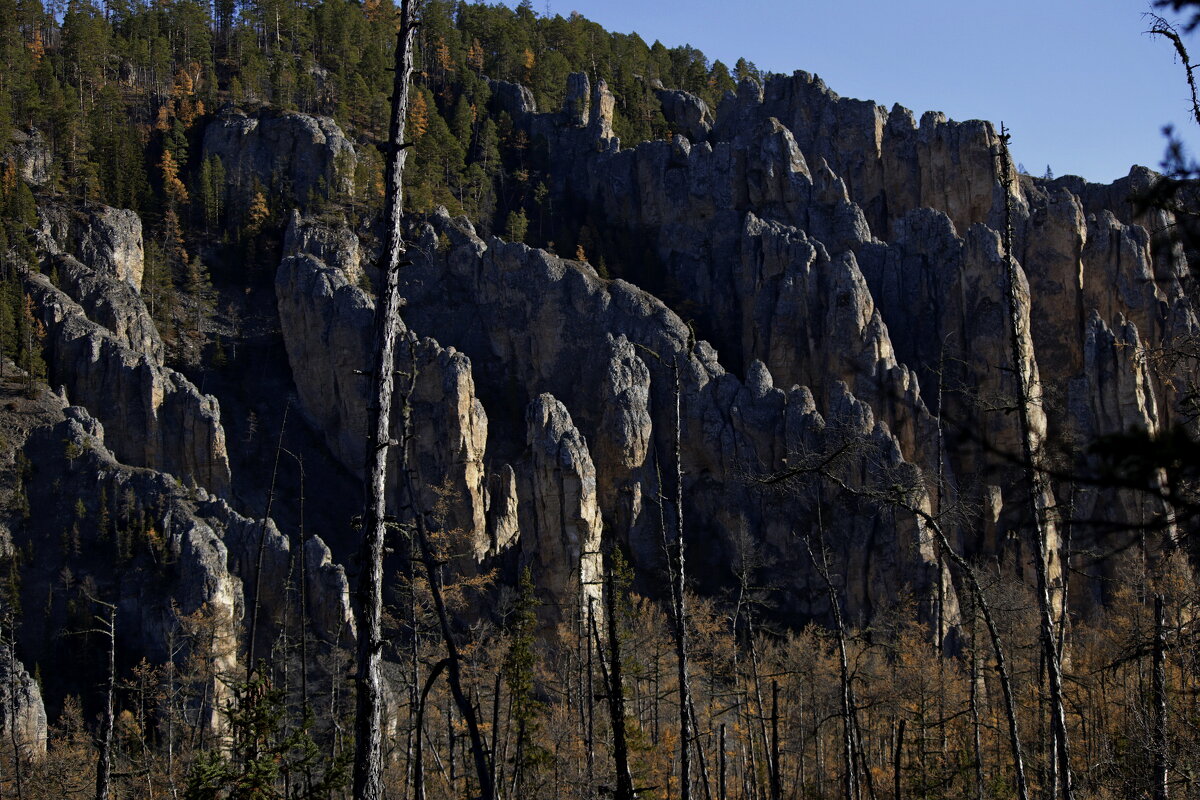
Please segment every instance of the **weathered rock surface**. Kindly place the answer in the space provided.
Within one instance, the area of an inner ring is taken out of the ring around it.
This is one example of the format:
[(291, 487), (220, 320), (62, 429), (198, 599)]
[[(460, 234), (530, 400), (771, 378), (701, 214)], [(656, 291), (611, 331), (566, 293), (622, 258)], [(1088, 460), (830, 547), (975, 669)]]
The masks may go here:
[(123, 462), (169, 472), (185, 482), (193, 482), (223, 496), (229, 492), (231, 475), (217, 398), (202, 394), (183, 375), (163, 365), (151, 355), (131, 349), (124, 339), (88, 318), (82, 307), (40, 273), (27, 273), (24, 280), (25, 290), (33, 298), (45, 330), (52, 385), (64, 385), (71, 402), (86, 406), (105, 426), (113, 450)]
[[(587, 266), (517, 244), (480, 240), (466, 221), (436, 216), (413, 252), (424, 254), (404, 273), (408, 324), (471, 354), (476, 384), (484, 403), (503, 409), (514, 392), (533, 399), (533, 420), (549, 419), (560, 401), (591, 449), (601, 516), (630, 545), (640, 570), (661, 569), (661, 533), (657, 514), (645, 514), (641, 498), (661, 496), (654, 463), (666, 476), (671, 468), (673, 417), (672, 363), (679, 363), (682, 390), (680, 430), (685, 474), (685, 517), (693, 566), (715, 583), (749, 580), (760, 563), (748, 551), (769, 552), (772, 565), (761, 579), (779, 582), (779, 608), (801, 614), (828, 614), (823, 587), (795, 540), (814, 534), (813, 494), (798, 491), (784, 498), (756, 484), (753, 478), (782, 469), (788, 460), (832, 446), (833, 440), (807, 389), (775, 390), (769, 371), (758, 363), (744, 384), (723, 370), (708, 344), (687, 345), (692, 337), (680, 319), (651, 296), (622, 281), (603, 281)], [(872, 555), (859, 561), (853, 584), (854, 613), (866, 618), (908, 591), (929, 600), (942, 573), (913, 520), (883, 526), (887, 514), (860, 502), (830, 512), (829, 540), (845, 556), (864, 546), (863, 533), (870, 531)], [(879, 458), (895, 466), (903, 462), (896, 440), (862, 404), (845, 394), (832, 400), (838, 431), (852, 428), (871, 441), (872, 456), (851, 470), (867, 476)], [(499, 454), (521, 452), (508, 427), (495, 430), (488, 450)], [(451, 243), (441, 252), (431, 245), (442, 235)], [(521, 550), (525, 553), (528, 526), (521, 525)], [(452, 309), (440, 300), (448, 295), (459, 299)], [(731, 567), (741, 559), (748, 565), (742, 573)]]
[[(941, 500), (963, 499), (974, 505), (999, 502), (996, 534), (969, 538), (967, 547), (995, 553), (1024, 514), (1015, 473), (988, 449), (1021, 452), (1015, 416), (1001, 411), (1014, 395), (1007, 331), (1005, 268), (998, 234), (1006, 203), (999, 165), (1000, 138), (987, 122), (956, 123), (930, 112), (917, 124), (909, 111), (838, 97), (813, 75), (798, 73), (760, 85), (748, 80), (723, 102), (705, 142), (649, 142), (627, 151), (592, 146), (570, 114), (531, 116), (529, 129), (547, 142), (556, 207), (589, 224), (609, 268), (646, 286), (668, 288), (673, 306), (696, 319), (698, 330), (714, 342), (723, 362), (742, 373), (759, 359), (780, 382), (812, 385), (819, 406), (839, 379), (898, 437), (904, 458), (941, 480)], [(1022, 372), (1033, 377), (1037, 404), (1030, 429), (1035, 450), (1070, 433), (1068, 391), (1096, 384), (1084, 355), (1090, 311), (1113, 325), (1118, 313), (1134, 323), (1149, 346), (1197, 327), (1178, 290), (1183, 260), (1176, 247), (1157, 254), (1139, 222), (1166, 224), (1161, 212), (1141, 212), (1127, 200), (1127, 189), (1146, 186), (1152, 177), (1136, 168), (1120, 187), (1095, 187), (1070, 178), (1048, 183), (1014, 175), (1008, 200), (1015, 228), (1014, 252), (1033, 290), (1020, 287)], [(1157, 385), (1158, 415), (1167, 418), (1175, 401)], [(934, 414), (957, 431), (942, 436)], [(623, 266), (641, 260), (642, 273)], [(1115, 217), (1102, 206), (1120, 205)]]
[(16, 656), (12, 644), (0, 644), (0, 734), (6, 743), (16, 743), (22, 758), (35, 760), (45, 755), (47, 749), (48, 733), (47, 717), (39, 686)]
[(304, 217), (294, 209), (284, 234), (283, 251), (284, 257), (308, 253), (324, 263), (335, 266), (342, 270), (351, 284), (360, 285), (363, 279), (363, 255), (358, 238), (344, 221), (337, 224), (331, 224)]
[[(283, 624), (295, 599), (287, 587), (300, 568), (293, 562), (293, 544), (272, 522), (245, 518), (203, 489), (186, 490), (169, 474), (120, 464), (105, 444), (105, 429), (83, 407), (68, 407), (58, 424), (35, 431), (23, 448), (33, 471), (27, 488), (31, 511), (29, 520), (14, 532), (23, 547), (34, 537), (41, 541), (22, 585), (24, 607), (31, 610), (23, 629), (23, 642), (46, 643), (53, 640), (41, 632), (61, 629), (69, 598), (59, 585), (65, 573), (74, 581), (91, 580), (101, 599), (117, 604), (121, 644), (159, 663), (171, 657), (188, 633), (197, 634), (214, 669), (207, 725), (219, 730), (222, 698), (229, 696), (228, 679), (238, 669), (240, 633), (249, 622), (250, 609), (258, 601), (258, 656), (267, 656), (274, 633)], [(309, 610), (317, 635), (330, 641), (353, 642), (348, 586), (342, 569), (329, 564), (327, 549), (317, 536), (307, 537)], [(59, 526), (64, 526), (69, 536), (47, 536)]]
[(526, 415), (528, 443), (532, 460), (532, 484), (533, 530), (521, 539), (522, 559), (531, 564), (539, 585), (550, 595), (550, 603), (543, 605), (545, 616), (554, 622), (572, 619), (580, 607), (586, 608), (590, 598), (599, 609), (601, 594), (601, 544), (602, 522), (598, 501), (595, 469), (583, 437), (575, 427), (566, 408), (551, 395), (542, 393), (531, 401)]
[(676, 90), (661, 89), (656, 91), (656, 95), (662, 107), (662, 112), (669, 125), (684, 134), (693, 143), (704, 141), (713, 127), (714, 118), (707, 104), (700, 98), (687, 92)]
[(491, 100), (496, 108), (507, 113), (513, 118), (517, 118), (537, 112), (536, 102), (531, 91), (523, 85), (502, 80), (488, 79), (488, 86), (491, 93)]
[(145, 354), (153, 363), (164, 364), (164, 346), (157, 329), (140, 295), (130, 284), (115, 278), (111, 274), (95, 271), (69, 255), (61, 254), (50, 257), (44, 270), (57, 276), (57, 286), (81, 307), (88, 318), (111, 332), (123, 346), (137, 353)]
[[(230, 571), (225, 531), (253, 525), (202, 492), (192, 495), (167, 474), (120, 465), (105, 445), (105, 428), (81, 407), (69, 407), (58, 425), (34, 432), (24, 447), (33, 472), (28, 487), (32, 521), (15, 533), (22, 542), (43, 527), (70, 526), (71, 538), (45, 537), (25, 575), (22, 587), (23, 607), (40, 609), (37, 614), (27, 614), (21, 637), (33, 647), (53, 641), (49, 634), (65, 627), (70, 597), (57, 586), (63, 573), (77, 580), (90, 578), (100, 599), (118, 606), (117, 623), (123, 645), (160, 663), (170, 657), (172, 640), (183, 636), (185, 616), (206, 627), (210, 661), (219, 674), (230, 674), (238, 667), (237, 628), (244, 614), (242, 583)], [(221, 681), (214, 679), (208, 727), (216, 729), (221, 698), (229, 694)], [(40, 662), (50, 654), (34, 652)], [(42, 476), (58, 476), (54, 483)]]
[(144, 251), (142, 223), (134, 211), (103, 206), (88, 206), (81, 208), (70, 208), (58, 205), (44, 205), (39, 208), (41, 245), (51, 254), (64, 253), (72, 255), (96, 272), (127, 282), (136, 290), (140, 290), (144, 269)]
[(306, 567), (308, 604), (307, 612), (317, 634), (329, 642), (350, 646), (356, 639), (356, 629), (353, 612), (350, 605), (350, 591), (344, 568), (334, 562), (329, 549), (319, 537), (310, 536), (304, 544), (303, 553)]
[(208, 124), (204, 132), (202, 158), (215, 156), (220, 158), (235, 197), (248, 197), (256, 182), (268, 195), (281, 196), (288, 202), (307, 208), (311, 194), (330, 197), (352, 195), (354, 191), (354, 170), (357, 158), (355, 148), (332, 119), (293, 112), (279, 112), (263, 109), (250, 114), (228, 107)]
[(32, 186), (43, 186), (51, 177), (52, 155), (50, 146), (40, 131), (35, 128), (27, 132), (17, 129), (12, 130), (10, 136), (11, 140), (9, 148), (4, 155), (5, 160), (12, 159), (16, 167), (20, 178)]
[[(285, 258), (277, 272), (276, 295), (283, 335), (303, 411), (321, 434), (334, 455), (351, 473), (360, 473), (365, 462), (367, 398), (370, 387), (367, 375), (372, 347), (374, 300), (349, 282), (344, 271), (307, 252)], [(484, 452), (487, 436), (487, 417), (475, 396), (470, 361), (462, 354), (402, 328), (396, 370), (409, 375), (415, 367), (417, 378), (412, 394), (413, 419), (412, 464), (417, 472), (421, 506), (429, 512), (438, 511), (439, 521), (449, 530), (462, 532), (474, 557), (482, 558), (490, 549), (486, 518)], [(397, 468), (390, 471), (392, 492), (395, 497)]]

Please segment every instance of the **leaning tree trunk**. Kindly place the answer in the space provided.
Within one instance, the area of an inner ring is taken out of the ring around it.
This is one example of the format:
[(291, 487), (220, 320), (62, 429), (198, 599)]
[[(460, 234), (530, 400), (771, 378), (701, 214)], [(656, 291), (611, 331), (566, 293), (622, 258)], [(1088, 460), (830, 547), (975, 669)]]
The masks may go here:
[(1062, 685), (1062, 678), (1047, 563), (1049, 544), (1047, 504), (1052, 493), (1045, 473), (1040, 467), (1030, 422), (1032, 377), (1022, 357), (1019, 337), (1021, 326), (1018, 298), (1017, 266), (1012, 256), (1011, 189), (1011, 162), (1008, 150), (1009, 135), (1002, 129), (1000, 140), (1000, 175), (1005, 197), (1003, 242), (1008, 284), (1007, 309), (1010, 320), (1010, 345), (1016, 384), (1016, 398), (1023, 460), (1030, 484), (1029, 510), (1035, 527), (1037, 551), (1034, 556), (1037, 583), (1041, 645), (1046, 663), (1051, 707), (1051, 725), (1061, 782), (1063, 800), (1070, 800), (1074, 798)]
[(353, 796), (362, 800), (379, 800), (382, 796), (382, 747), (381, 732), (382, 698), (380, 659), (382, 644), (382, 563), (385, 528), (385, 494), (394, 376), (395, 347), (399, 322), (399, 270), (405, 249), (402, 236), (402, 195), (405, 154), (404, 135), (413, 60), (414, 18), (412, 0), (402, 0), (394, 63), (394, 79), (386, 171), (386, 262), (383, 266), (385, 289), (377, 302), (375, 324), (374, 394), (370, 407), (365, 471), (367, 495), (359, 564), (357, 627), (359, 636), (357, 662), (356, 750), (353, 774)]

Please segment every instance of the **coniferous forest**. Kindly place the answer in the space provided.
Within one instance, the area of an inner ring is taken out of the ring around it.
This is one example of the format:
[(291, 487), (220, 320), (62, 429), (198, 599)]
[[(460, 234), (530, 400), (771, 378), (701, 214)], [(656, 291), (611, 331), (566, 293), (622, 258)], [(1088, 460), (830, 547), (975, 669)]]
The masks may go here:
[[(1007, 130), (840, 97), (813, 74), (767, 75), (745, 58), (730, 67), (694, 49), (609, 31), (580, 16), (449, 0), (419, 1), (401, 149), (391, 143), (400, 10), (389, 0), (0, 1), (0, 798), (344, 798), (356, 796), (367, 654), (377, 656), (381, 795), (389, 798), (980, 799), (1200, 798), (1200, 653), (1198, 561), (1195, 167), (1174, 150), (1165, 178), (1140, 166), (1112, 185), (1026, 174), (1009, 162)], [(403, 151), (399, 270), (388, 270), (389, 161)], [(376, 315), (395, 283), (397, 352), (375, 368)], [(379, 641), (365, 640), (363, 575), (379, 566)], [(389, 469), (375, 517), (363, 468), (376, 448)], [(378, 439), (372, 379), (395, 382), (396, 401)], [(1185, 63), (1192, 33), (1158, 20)], [(377, 565), (359, 545), (372, 522), (383, 532)]]

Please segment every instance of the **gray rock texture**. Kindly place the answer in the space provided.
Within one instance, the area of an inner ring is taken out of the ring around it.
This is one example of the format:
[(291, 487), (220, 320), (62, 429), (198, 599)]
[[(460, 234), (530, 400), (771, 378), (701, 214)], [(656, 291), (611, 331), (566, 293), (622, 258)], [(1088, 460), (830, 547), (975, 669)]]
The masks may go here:
[(542, 394), (531, 401), (526, 415), (528, 441), (532, 462), (532, 482), (533, 530), (522, 541), (522, 557), (531, 565), (540, 585), (549, 595), (550, 601), (543, 605), (543, 615), (553, 622), (569, 621), (592, 600), (598, 609), (601, 601), (601, 541), (602, 523), (597, 494), (596, 473), (586, 445), (565, 407), (550, 394)]
[(109, 443), (121, 461), (171, 473), (183, 481), (197, 484), (221, 495), (229, 492), (231, 476), (217, 398), (200, 393), (183, 375), (163, 365), (154, 354), (131, 349), (129, 328), (122, 337), (89, 318), (83, 307), (41, 273), (28, 273), (24, 280), (25, 290), (33, 299), (47, 333), (46, 341), (52, 385), (62, 385), (73, 403), (86, 406), (107, 429)]
[[(523, 245), (480, 240), (466, 221), (436, 216), (413, 252), (426, 255), (404, 273), (408, 323), (471, 355), (476, 385), (485, 404), (498, 409), (530, 397), (527, 437), (560, 420), (559, 404), (587, 443), (595, 472), (596, 498), (603, 520), (629, 545), (637, 566), (648, 574), (661, 567), (661, 528), (645, 499), (661, 495), (655, 472), (669, 473), (673, 411), (671, 364), (679, 361), (682, 388), (680, 432), (685, 474), (685, 516), (694, 567), (710, 584), (757, 579), (778, 582), (778, 605), (791, 613), (821, 615), (829, 612), (820, 582), (796, 541), (815, 534), (814, 504), (822, 503), (812, 487), (793, 485), (783, 494), (755, 484), (755, 476), (783, 469), (787, 462), (835, 447), (849, 429), (871, 442), (849, 469), (862, 478), (903, 465), (897, 440), (843, 387), (831, 401), (832, 426), (818, 412), (808, 389), (776, 390), (768, 368), (756, 363), (744, 384), (721, 367), (712, 348), (702, 342), (689, 347), (690, 334), (681, 320), (658, 300), (624, 281), (602, 281), (588, 265), (564, 260)], [(929, 602), (943, 572), (914, 520), (883, 524), (886, 514), (861, 503), (830, 510), (828, 538), (839, 554), (858, 557), (855, 577), (847, 589), (855, 613), (865, 618), (910, 591)], [(500, 458), (522, 452), (508, 428), (497, 428), (488, 446)], [(527, 553), (531, 515), (522, 510), (521, 553)], [(433, 245), (443, 235), (451, 245), (440, 251)], [(527, 491), (535, 506), (546, 492)], [(452, 309), (440, 299), (448, 295), (459, 299)], [(538, 486), (537, 466), (528, 482)]]
[(0, 644), (0, 734), (6, 743), (15, 743), (23, 759), (35, 760), (46, 754), (48, 737), (47, 717), (40, 690), (37, 683), (18, 659), (11, 644)]
[(285, 198), (286, 202), (307, 207), (311, 195), (332, 197), (352, 195), (354, 191), (354, 172), (357, 159), (355, 147), (332, 119), (293, 112), (279, 112), (263, 109), (249, 114), (227, 107), (205, 129), (201, 153), (203, 158), (215, 156), (221, 159), (233, 197), (247, 199), (256, 182), (270, 196)]
[(501, 80), (489, 79), (488, 83), (492, 102), (498, 110), (506, 112), (515, 120), (537, 112), (536, 102), (530, 89), (520, 84)]
[(40, 131), (35, 128), (27, 132), (15, 128), (10, 135), (11, 141), (8, 149), (4, 155), (6, 160), (10, 157), (15, 164), (21, 179), (31, 186), (42, 186), (51, 179), (52, 153), (48, 142)]
[[(286, 257), (277, 272), (276, 295), (284, 339), (302, 409), (336, 457), (351, 473), (359, 474), (365, 465), (366, 419), (369, 382), (364, 372), (369, 368), (374, 311), (374, 299), (349, 282), (345, 272), (308, 252)], [(470, 361), (461, 353), (442, 347), (430, 339), (420, 339), (404, 328), (395, 369), (410, 375), (415, 367), (417, 377), (411, 399), (413, 410), (413, 437), (410, 458), (417, 471), (423, 509), (438, 511), (441, 524), (465, 537), (469, 551), (478, 559), (490, 550), (487, 528), (483, 455), (487, 436), (487, 418), (474, 392)], [(398, 471), (392, 466), (391, 493), (396, 496)]]
[(57, 287), (80, 306), (88, 318), (112, 333), (123, 346), (134, 352), (144, 354), (153, 362), (160, 365), (164, 363), (164, 344), (140, 294), (128, 283), (113, 277), (110, 273), (95, 271), (69, 255), (61, 254), (49, 257), (45, 270), (57, 277)]
[[(61, 584), (64, 573), (74, 581), (90, 580), (100, 598), (117, 605), (120, 645), (159, 663), (174, 656), (189, 633), (197, 635), (213, 671), (207, 726), (218, 731), (224, 723), (221, 708), (245, 650), (244, 633), (254, 602), (258, 602), (258, 656), (266, 657), (296, 598), (287, 590), (292, 577), (300, 575), (293, 543), (272, 521), (246, 518), (203, 489), (186, 489), (170, 474), (121, 464), (105, 444), (106, 429), (82, 407), (65, 408), (60, 423), (34, 431), (23, 449), (34, 471), (27, 488), (33, 522), (14, 532), (23, 547), (39, 527), (65, 526), (71, 536), (45, 538), (39, 545), (22, 587), (24, 607), (30, 610), (21, 635), (31, 643), (52, 641), (48, 634), (66, 624), (59, 616), (70, 613)], [(309, 608), (314, 631), (324, 640), (354, 643), (347, 582), (343, 570), (329, 563), (328, 550), (318, 537), (309, 535), (306, 546)]]
[(658, 89), (656, 95), (662, 107), (663, 114), (669, 125), (684, 134), (693, 143), (704, 141), (713, 127), (714, 118), (706, 102), (695, 95), (679, 90)]
[(50, 254), (65, 253), (73, 256), (96, 272), (127, 282), (136, 290), (140, 290), (144, 269), (144, 251), (142, 222), (133, 211), (102, 206), (88, 206), (81, 209), (55, 205), (45, 205), (39, 208), (40, 228), (40, 243)]

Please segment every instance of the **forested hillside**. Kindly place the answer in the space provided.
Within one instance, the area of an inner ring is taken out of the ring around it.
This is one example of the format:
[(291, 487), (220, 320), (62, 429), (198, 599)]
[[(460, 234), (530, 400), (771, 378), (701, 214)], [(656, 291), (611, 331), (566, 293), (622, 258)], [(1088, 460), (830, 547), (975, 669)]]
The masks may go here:
[[(1196, 511), (1197, 315), (1186, 192), (1149, 204), (1159, 176), (1140, 166), (1110, 186), (1018, 174), (994, 126), (840, 97), (813, 74), (771, 75), (569, 17), (503, 5), (421, 1), (406, 136), (404, 258), (384, 570), (383, 765), (387, 798), (619, 798), (1200, 798)], [(384, 281), (384, 178), (398, 16), (390, 0), (0, 3), (0, 797), (349, 798), (355, 724), (361, 527), (376, 303)]]

